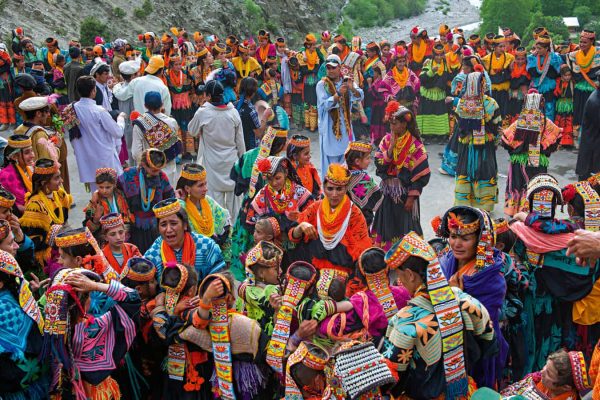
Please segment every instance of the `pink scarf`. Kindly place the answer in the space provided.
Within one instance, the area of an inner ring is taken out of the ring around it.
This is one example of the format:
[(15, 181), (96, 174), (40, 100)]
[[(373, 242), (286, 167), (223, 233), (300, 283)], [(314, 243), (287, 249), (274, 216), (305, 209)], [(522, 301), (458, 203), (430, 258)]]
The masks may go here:
[(548, 252), (561, 250), (567, 248), (567, 242), (574, 237), (574, 233), (547, 234), (539, 232), (532, 228), (527, 226), (522, 221), (517, 221), (510, 225), (510, 229), (522, 240), (527, 248), (532, 251), (539, 254), (549, 253)]

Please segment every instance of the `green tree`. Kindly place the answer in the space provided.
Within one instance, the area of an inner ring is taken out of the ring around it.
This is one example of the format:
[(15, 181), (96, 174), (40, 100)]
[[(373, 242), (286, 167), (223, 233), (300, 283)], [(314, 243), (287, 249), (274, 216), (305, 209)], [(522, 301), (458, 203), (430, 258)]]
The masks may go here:
[(541, 10), (544, 15), (551, 16), (561, 16), (565, 17), (572, 16), (572, 12), (574, 4), (574, 0), (544, 0), (540, 1), (541, 5)]
[(530, 21), (532, 12), (535, 2), (534, 0), (483, 0), (480, 12), (482, 20), (480, 31), (483, 34), (490, 32), (496, 33), (499, 27), (510, 27), (516, 33), (521, 36), (526, 32), (526, 28)]
[(532, 15), (530, 22), (525, 31), (530, 33), (523, 37), (522, 38), (524, 44), (532, 45), (533, 37), (532, 39), (531, 33), (537, 27), (543, 26), (547, 28), (555, 42), (569, 39), (569, 33), (567, 28), (563, 21), (562, 17), (552, 16), (546, 16), (538, 11)]
[(92, 16), (88, 16), (83, 19), (80, 26), (80, 40), (83, 45), (93, 45), (95, 36), (100, 36), (106, 39), (109, 35), (109, 30), (106, 24), (105, 24), (97, 18)]
[(590, 22), (592, 18), (592, 12), (589, 6), (578, 6), (574, 8), (573, 12), (573, 16), (577, 17), (579, 22), (580, 26), (584, 26)]

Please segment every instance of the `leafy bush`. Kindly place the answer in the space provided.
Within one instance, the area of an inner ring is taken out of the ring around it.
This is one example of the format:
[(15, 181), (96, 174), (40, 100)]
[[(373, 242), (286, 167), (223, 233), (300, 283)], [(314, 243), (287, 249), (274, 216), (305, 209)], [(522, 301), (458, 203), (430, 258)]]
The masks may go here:
[(148, 17), (154, 10), (153, 6), (150, 0), (144, 0), (144, 1), (141, 8), (135, 8), (134, 10), (134, 14), (137, 18), (142, 19), (144, 19)]
[(122, 8), (118, 7), (114, 7), (112, 11), (113, 15), (118, 18), (124, 18), (126, 15), (126, 13)]
[(106, 38), (109, 36), (109, 30), (106, 24), (105, 24), (97, 18), (92, 16), (89, 16), (84, 18), (80, 26), (80, 40), (83, 45), (93, 45), (95, 36), (100, 36)]
[(509, 27), (522, 38), (525, 35), (530, 35), (531, 31), (525, 30), (531, 19), (532, 11), (538, 0), (483, 0), (480, 12), (482, 22), (480, 30), (483, 34), (490, 32), (497, 32), (498, 27)]
[(522, 37), (524, 44), (528, 43), (530, 48), (533, 44), (532, 33), (536, 27), (544, 26), (548, 29), (554, 42), (558, 43), (569, 38), (569, 33), (567, 28), (563, 21), (562, 17), (554, 16), (546, 16), (542, 14), (543, 13), (539, 11), (534, 13), (528, 26), (525, 31), (529, 33)]

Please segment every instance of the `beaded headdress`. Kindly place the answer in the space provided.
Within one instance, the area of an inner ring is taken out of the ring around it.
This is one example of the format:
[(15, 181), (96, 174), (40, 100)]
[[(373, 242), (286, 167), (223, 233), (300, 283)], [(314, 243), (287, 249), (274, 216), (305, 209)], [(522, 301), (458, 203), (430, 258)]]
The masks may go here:
[[(283, 359), (290, 334), (290, 329), (293, 316), (297, 311), (297, 307), (307, 291), (315, 282), (317, 274), (315, 267), (311, 264), (301, 261), (297, 261), (290, 265), (287, 272), (287, 284), (283, 295), (282, 304), (278, 311), (274, 320), (275, 324), (271, 338), (268, 344), (266, 361), (276, 372), (283, 373)], [(294, 273), (297, 268), (308, 268), (311, 272), (311, 277), (307, 280), (296, 277)]]
[(121, 214), (119, 213), (109, 213), (111, 214), (104, 215), (99, 221), (102, 228), (102, 229), (107, 230), (125, 225)]
[(60, 248), (65, 248), (80, 245), (88, 244), (88, 236), (85, 231), (89, 231), (88, 228), (79, 228), (77, 229), (69, 230), (58, 234), (55, 239), (55, 245)]
[(258, 168), (260, 172), (264, 175), (273, 175), (281, 163), (285, 160), (285, 157), (270, 156), (257, 162)]
[(375, 266), (376, 271), (372, 272), (367, 272), (364, 267), (363, 262), (363, 255), (368, 252), (379, 251), (384, 259), (386, 253), (380, 248), (372, 247), (363, 251), (358, 261), (358, 266), (360, 271), (366, 279), (367, 286), (376, 296), (383, 309), (386, 316), (389, 319), (397, 313), (398, 309), (389, 285), (388, 271), (389, 267), (385, 264)]
[(289, 145), (301, 148), (309, 147), (311, 142), (309, 138), (305, 136), (301, 135), (293, 135), (289, 142)]
[(504, 43), (506, 42), (506, 38), (502, 35), (496, 35), (494, 38), (492, 43), (497, 44)]
[(375, 42), (371, 42), (366, 45), (367, 50), (380, 50), (380, 49), (379, 45)]
[(594, 31), (587, 30), (583, 29), (580, 35), (581, 38), (585, 38), (594, 41), (596, 37), (596, 35)]
[(562, 205), (563, 203), (562, 192), (557, 180), (551, 174), (538, 174), (530, 180), (527, 186), (527, 199), (529, 202), (529, 206), (530, 212), (535, 211), (546, 217), (553, 217), (554, 213), (553, 199), (556, 198), (556, 205)]
[(153, 206), (153, 210), (155, 217), (159, 219), (167, 217), (177, 213), (181, 210), (181, 204), (177, 199), (173, 198), (169, 198), (161, 201)]
[(268, 31), (264, 30), (259, 30), (258, 35), (257, 35), (259, 40), (261, 40), (265, 39), (270, 40), (270, 34)]
[(10, 232), (11, 232), (11, 228), (9, 222), (7, 221), (8, 220), (0, 219), (0, 242), (7, 238)]
[(588, 373), (584, 356), (581, 351), (569, 351), (568, 354), (572, 370), (572, 378), (576, 388), (580, 393), (588, 390), (592, 388), (592, 385)]
[(372, 150), (372, 145), (369, 143), (358, 141), (350, 141), (347, 148), (345, 154), (352, 150), (361, 152), (366, 153), (370, 153)]
[(549, 44), (552, 42), (552, 41), (549, 35), (538, 35), (537, 40), (536, 38), (536, 43)]
[[(164, 152), (158, 149), (154, 148), (151, 148), (145, 151), (145, 160), (147, 165), (152, 168), (157, 169), (163, 169), (167, 162), (167, 160), (166, 156)], [(151, 155), (154, 154), (158, 154), (161, 156), (161, 160), (162, 161), (157, 164), (153, 163)]]
[[(188, 277), (188, 270), (184, 265), (173, 262), (169, 262), (165, 264), (165, 269), (162, 274), (160, 284), (163, 289), (165, 289), (165, 306), (169, 315), (173, 315), (175, 307), (182, 292), (187, 283)], [(167, 269), (179, 271), (179, 278), (174, 286), (170, 286), (165, 283), (165, 277)]]
[(584, 225), (586, 230), (593, 231), (600, 231), (600, 196), (592, 186), (589, 181), (581, 181), (573, 184), (572, 186), (577, 193), (581, 196), (584, 206)]
[[(480, 231), (476, 251), (476, 261), (475, 268), (480, 270), (494, 264), (494, 254), (495, 236), (493, 222), (487, 211), (476, 208), (465, 206), (457, 206), (449, 209), (442, 219), (442, 224), (440, 228), (442, 236), (448, 238), (452, 232), (461, 235)], [(472, 213), (477, 217), (477, 223), (464, 224), (458, 216), (458, 214), (462, 214), (466, 211)]]
[[(138, 282), (148, 282), (152, 280), (156, 275), (156, 268), (153, 262), (145, 258), (141, 257), (131, 257), (127, 262), (121, 274), (121, 280), (127, 278), (133, 281)], [(145, 272), (142, 272), (139, 267), (143, 265), (151, 267)]]
[(256, 186), (260, 172), (258, 164), (262, 160), (268, 158), (270, 155), (272, 144), (275, 137), (283, 137), (287, 138), (288, 131), (279, 129), (269, 126), (261, 141), (259, 152), (258, 156), (252, 168), (250, 180), (250, 185), (248, 191), (248, 196), (253, 197), (256, 192)]
[[(181, 178), (187, 179), (191, 181), (202, 181), (206, 179), (206, 170), (197, 164), (187, 164), (183, 166), (181, 173)], [(195, 168), (189, 167), (193, 165)]]
[(55, 246), (55, 240), (60, 231), (63, 227), (65, 225), (59, 224), (55, 224), (53, 225), (52, 225), (46, 239), (46, 243), (51, 247)]
[(14, 204), (16, 199), (14, 195), (3, 187), (1, 185), (0, 188), (0, 207), (8, 208), (12, 208)]
[(433, 49), (433, 53), (437, 55), (443, 55), (445, 52), (445, 48), (441, 43), (437, 43), (439, 44), (434, 45)]
[[(215, 365), (216, 376), (218, 385), (217, 392), (220, 398), (227, 400), (235, 400), (236, 398), (234, 391), (233, 378), (233, 370), (228, 305), (226, 295), (221, 297), (212, 299), (211, 306), (211, 320), (209, 326)], [(221, 280), (226, 291), (226, 294), (231, 293), (231, 285), (229, 279), (219, 273), (209, 275), (203, 280), (199, 287), (201, 293), (203, 287), (207, 285), (215, 279)]]
[(116, 181), (117, 177), (117, 173), (115, 169), (106, 167), (102, 167), (104, 168), (100, 168), (96, 169), (95, 174), (95, 176), (96, 178), (100, 176), (100, 175), (107, 174), (114, 178)]
[(350, 174), (347, 168), (339, 164), (334, 163), (329, 165), (326, 176), (326, 179), (329, 183), (340, 186), (344, 186), (347, 185), (350, 179)]
[[(265, 241), (261, 241), (251, 249), (250, 249), (246, 257), (245, 263), (246, 277), (247, 282), (251, 285), (255, 285), (255, 277), (251, 267), (256, 264), (262, 265), (268, 268), (277, 268), (280, 266), (283, 255), (283, 250), (276, 245)], [(273, 258), (268, 259), (264, 258), (263, 249), (269, 243), (274, 247), (275, 253)]]
[[(38, 159), (34, 167), (34, 174), (41, 175), (52, 175), (58, 172), (59, 172), (59, 164), (51, 160), (45, 159)], [(47, 163), (48, 162), (52, 162), (52, 166), (42, 166), (42, 165)]]
[[(28, 281), (24, 277), (23, 273), (14, 257), (6, 251), (0, 250), (0, 271), (4, 273), (15, 277), (19, 286), (19, 296), (18, 301), (21, 308), (37, 325), (41, 334), (43, 331), (44, 321), (36, 301), (31, 292)], [(8, 222), (1, 220), (4, 222), (8, 224)]]
[(13, 148), (17, 149), (21, 149), (25, 148), (30, 147), (32, 146), (32, 142), (31, 138), (19, 135), (13, 135), (8, 138), (8, 142), (7, 145)]
[(494, 220), (494, 228), (496, 236), (506, 232), (510, 229), (509, 226), (508, 221), (504, 218), (498, 218)]
[(323, 371), (330, 357), (328, 352), (323, 348), (311, 342), (302, 341), (295, 350), (289, 357), (286, 364), (285, 387), (285, 398), (294, 400), (297, 399), (303, 399), (302, 393), (291, 374), (291, 368), (295, 365), (301, 363), (313, 370), (318, 371)]
[(403, 237), (403, 239), (393, 245), (387, 252), (385, 256), (385, 261), (388, 267), (393, 270), (399, 267), (411, 256), (415, 256), (430, 262), (436, 258), (435, 252), (428, 243), (423, 240), (416, 232), (412, 231)]

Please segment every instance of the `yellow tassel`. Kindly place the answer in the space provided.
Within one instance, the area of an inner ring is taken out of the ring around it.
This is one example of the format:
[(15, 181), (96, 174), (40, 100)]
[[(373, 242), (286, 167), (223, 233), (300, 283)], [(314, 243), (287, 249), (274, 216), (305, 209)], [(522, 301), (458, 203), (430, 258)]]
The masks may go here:
[(179, 32), (177, 28), (175, 27), (171, 27), (170, 29), (171, 33), (172, 33), (177, 37), (179, 37)]
[(121, 399), (121, 394), (120, 389), (118, 384), (112, 377), (108, 377), (98, 385), (93, 385), (88, 383), (84, 381), (83, 384), (86, 395), (89, 400), (117, 400)]

